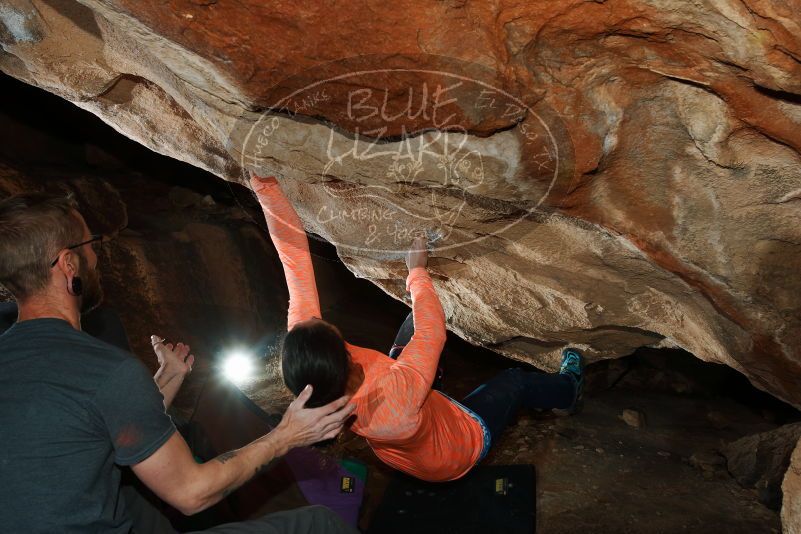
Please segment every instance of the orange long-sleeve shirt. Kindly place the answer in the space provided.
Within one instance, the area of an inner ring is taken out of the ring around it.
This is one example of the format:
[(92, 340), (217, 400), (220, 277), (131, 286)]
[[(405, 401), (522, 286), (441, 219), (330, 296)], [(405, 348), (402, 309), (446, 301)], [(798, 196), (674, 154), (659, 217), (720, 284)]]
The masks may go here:
[[(376, 350), (346, 344), (353, 363), (362, 366), (364, 380), (351, 399), (356, 406), (353, 431), (366, 439), (377, 456), (390, 466), (421, 479), (431, 481), (444, 481), (456, 479), (467, 473), (479, 460), (487, 438), (478, 419), (464, 407), (431, 387), (446, 337), (444, 313), (426, 268), (413, 268), (407, 278), (407, 290), (411, 292), (415, 333), (396, 361)], [(275, 178), (254, 177), (250, 183), (263, 209), (272, 239), (283, 265), (290, 295), (288, 325), (290, 330), (299, 322), (313, 318), (322, 318), (307, 237), (297, 213), (283, 194)]]

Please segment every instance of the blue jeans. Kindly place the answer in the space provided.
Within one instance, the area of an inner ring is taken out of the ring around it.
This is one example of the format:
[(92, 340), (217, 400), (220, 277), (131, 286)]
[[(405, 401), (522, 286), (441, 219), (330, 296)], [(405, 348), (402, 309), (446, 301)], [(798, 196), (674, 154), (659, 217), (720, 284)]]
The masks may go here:
[(517, 368), (512, 368), (503, 371), (469, 394), (461, 403), (481, 418), (485, 423), (490, 433), (492, 442), (496, 441), (505, 428), (511, 423), (520, 408), (549, 410), (550, 409), (567, 409), (572, 407), (576, 399), (577, 390), (575, 381), (571, 376), (557, 373), (549, 374)]
[[(482, 419), (490, 434), (491, 441), (495, 442), (502, 432), (513, 420), (520, 408), (545, 410), (571, 408), (576, 400), (577, 384), (571, 376), (557, 373), (550, 374), (518, 368), (512, 368), (503, 371), (477, 388), (460, 402), (461, 404)], [(414, 332), (412, 313), (410, 313), (400, 328), (390, 352), (391, 357), (396, 358), (411, 338)], [(439, 389), (435, 382), (434, 389)]]

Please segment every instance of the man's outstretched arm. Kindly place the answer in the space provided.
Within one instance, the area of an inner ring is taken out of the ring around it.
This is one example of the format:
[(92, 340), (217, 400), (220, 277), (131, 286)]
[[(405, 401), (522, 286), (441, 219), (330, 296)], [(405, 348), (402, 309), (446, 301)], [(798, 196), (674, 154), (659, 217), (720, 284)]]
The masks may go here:
[(355, 408), (347, 403), (349, 398), (343, 397), (323, 407), (308, 409), (303, 407), (311, 395), (312, 390), (309, 385), (288, 408), (281, 422), (273, 431), (242, 448), (222, 454), (213, 460), (200, 464), (196, 463), (188, 446), (177, 431), (158, 450), (143, 461), (132, 466), (134, 473), (159, 497), (186, 515), (197, 513), (216, 503), (256, 475), (262, 467), (295, 447), (303, 446), (334, 437), (340, 432), (345, 421)]
[(272, 240), (282, 262), (290, 297), (288, 319), (288, 330), (292, 329), (295, 324), (313, 318), (321, 318), (319, 300), (307, 237), (301, 221), (293, 207), (281, 190), (275, 177), (261, 177), (251, 174), (250, 184), (263, 210)]

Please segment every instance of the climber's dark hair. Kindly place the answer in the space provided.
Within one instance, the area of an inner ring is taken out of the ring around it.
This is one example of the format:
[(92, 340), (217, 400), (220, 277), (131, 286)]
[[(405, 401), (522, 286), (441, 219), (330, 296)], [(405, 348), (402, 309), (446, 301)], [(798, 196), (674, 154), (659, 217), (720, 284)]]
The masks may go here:
[(350, 359), (343, 337), (336, 327), (322, 320), (304, 321), (291, 329), (284, 338), (281, 354), (281, 368), (285, 385), (296, 397), (309, 383), (313, 388), (313, 394), (305, 406), (309, 407), (320, 407), (344, 395), (347, 383)]

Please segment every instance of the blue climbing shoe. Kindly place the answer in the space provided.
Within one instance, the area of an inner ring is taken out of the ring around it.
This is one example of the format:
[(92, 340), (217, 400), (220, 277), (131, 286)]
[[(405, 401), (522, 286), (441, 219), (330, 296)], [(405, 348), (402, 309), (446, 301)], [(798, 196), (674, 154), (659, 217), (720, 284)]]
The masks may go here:
[(557, 409), (553, 411), (560, 415), (571, 415), (580, 411), (583, 405), (583, 396), (584, 378), (583, 369), (584, 367), (582, 354), (576, 349), (572, 348), (567, 348), (562, 351), (562, 361), (559, 373), (565, 375), (569, 375), (574, 381), (576, 385), (576, 395), (572, 406), (566, 409)]

